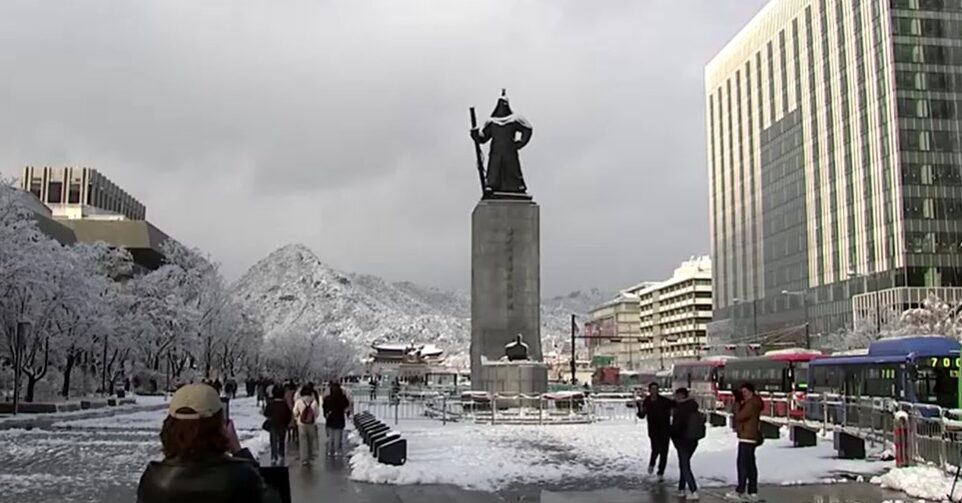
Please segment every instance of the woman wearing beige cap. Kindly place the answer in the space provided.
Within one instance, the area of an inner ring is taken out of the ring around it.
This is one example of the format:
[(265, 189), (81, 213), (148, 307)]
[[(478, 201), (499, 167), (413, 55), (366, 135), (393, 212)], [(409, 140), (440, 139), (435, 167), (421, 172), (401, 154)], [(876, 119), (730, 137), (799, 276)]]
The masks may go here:
[(175, 501), (179, 503), (273, 503), (279, 501), (277, 493), (266, 486), (258, 471), (256, 462), (248, 450), (241, 447), (232, 422), (226, 421), (218, 394), (211, 386), (203, 384), (191, 384), (181, 387), (173, 396), (160, 434), (164, 455), (164, 460), (150, 463), (141, 478), (137, 493), (137, 503), (157, 503)]

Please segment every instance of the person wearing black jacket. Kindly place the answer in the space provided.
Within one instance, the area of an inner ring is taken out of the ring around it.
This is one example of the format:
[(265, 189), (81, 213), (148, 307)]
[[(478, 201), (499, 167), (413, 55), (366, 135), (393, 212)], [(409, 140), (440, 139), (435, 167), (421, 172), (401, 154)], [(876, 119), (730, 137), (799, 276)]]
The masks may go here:
[(137, 488), (137, 503), (168, 503), (174, 501), (181, 503), (279, 503), (280, 498), (277, 492), (268, 487), (259, 473), (256, 461), (249, 451), (240, 446), (232, 421), (226, 421), (218, 394), (211, 386), (204, 384), (192, 384), (181, 387), (173, 396), (160, 435), (164, 456), (162, 461), (151, 462), (143, 473)]
[(671, 431), (671, 437), (676, 449), (679, 463), (680, 474), (679, 481), (679, 496), (686, 496), (686, 485), (688, 491), (686, 500), (695, 501), (699, 499), (697, 492), (697, 485), (691, 467), (691, 459), (698, 445), (699, 440), (704, 437), (705, 425), (696, 401), (690, 398), (689, 391), (685, 388), (678, 388), (675, 393), (675, 407), (672, 414)]
[(275, 384), (272, 388), (272, 398), (267, 403), (264, 409), (264, 414), (267, 418), (267, 424), (270, 437), (271, 461), (273, 465), (282, 464), (286, 458), (286, 434), (293, 418), (293, 414), (291, 409), (285, 399), (285, 391), (283, 387)]
[(657, 476), (659, 481), (663, 481), (667, 460), (670, 441), (671, 415), (674, 404), (672, 400), (661, 395), (657, 383), (651, 383), (648, 388), (648, 395), (638, 406), (638, 419), (647, 419), (648, 433), (651, 449), (648, 471), (649, 475), (653, 473), (657, 462), (658, 466)]
[(350, 414), (351, 404), (349, 399), (343, 391), (339, 383), (335, 382), (331, 382), (329, 386), (330, 391), (328, 395), (324, 397), (322, 407), (325, 421), (327, 440), (327, 454), (330, 456), (341, 455), (343, 446), (343, 435), (346, 424), (346, 416)]

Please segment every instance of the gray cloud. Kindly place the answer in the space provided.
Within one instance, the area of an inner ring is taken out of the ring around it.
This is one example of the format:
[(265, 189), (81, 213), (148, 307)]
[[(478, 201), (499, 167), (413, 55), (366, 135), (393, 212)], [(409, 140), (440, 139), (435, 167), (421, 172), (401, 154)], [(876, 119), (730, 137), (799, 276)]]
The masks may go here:
[(702, 68), (765, 0), (464, 2), (458, 1), (194, 1), (132, 2), (124, 0), (51, 3), (13, 0), (0, 3), (0, 165), (11, 174), (24, 164), (81, 164), (97, 167), (146, 203), (150, 219), (179, 239), (210, 251), (234, 277), (263, 255), (286, 242), (302, 241), (337, 268), (466, 289), (469, 279), (469, 215), (478, 193), (471, 143), (467, 138), (468, 105), (487, 116), (501, 87), (507, 87), (513, 103), (536, 126), (534, 140), (522, 156), (527, 179), (542, 208), (543, 287), (546, 294), (593, 286), (612, 288), (667, 275), (679, 259), (708, 251)]

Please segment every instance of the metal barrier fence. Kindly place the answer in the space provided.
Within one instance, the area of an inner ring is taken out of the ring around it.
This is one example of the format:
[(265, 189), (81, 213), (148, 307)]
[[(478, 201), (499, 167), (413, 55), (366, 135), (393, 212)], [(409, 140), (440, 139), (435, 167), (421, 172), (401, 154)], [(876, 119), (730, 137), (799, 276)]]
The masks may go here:
[[(764, 417), (770, 420), (790, 425), (800, 424), (827, 432), (840, 429), (865, 439), (867, 444), (892, 448), (894, 454), (907, 464), (920, 463), (929, 463), (951, 472), (962, 462), (962, 410), (947, 409), (932, 405), (905, 402), (875, 397), (855, 397), (831, 394), (808, 393), (801, 401), (788, 394), (760, 394), (765, 404)], [(700, 404), (720, 403), (724, 404), (707, 410), (718, 412), (728, 412), (729, 402), (715, 397), (701, 397)]]
[[(902, 402), (886, 399), (809, 393), (801, 401), (791, 394), (762, 394), (766, 418), (789, 425), (800, 424), (827, 432), (840, 429), (864, 438), (869, 445), (880, 445), (906, 451), (899, 454), (909, 463), (930, 463), (948, 471), (962, 463), (962, 410), (946, 409), (931, 405)], [(416, 393), (408, 392), (372, 397), (356, 392), (354, 400), (354, 412), (368, 411), (386, 422), (432, 419), (443, 423), (467, 421), (490, 424), (574, 424), (614, 420), (637, 420), (637, 397), (630, 394), (558, 395), (492, 395), (484, 393), (467, 394), (463, 397), (447, 392), (420, 390)], [(730, 403), (727, 396), (695, 396), (705, 411), (725, 412)]]
[(636, 397), (630, 394), (603, 394), (596, 396), (587, 396), (576, 394), (560, 397), (552, 394), (538, 395), (470, 393), (460, 397), (454, 397), (441, 393), (374, 398), (354, 395), (354, 412), (369, 412), (384, 421), (397, 423), (404, 421), (427, 419), (439, 420), (443, 423), (466, 421), (493, 424), (533, 424), (586, 423), (601, 420), (637, 420)]

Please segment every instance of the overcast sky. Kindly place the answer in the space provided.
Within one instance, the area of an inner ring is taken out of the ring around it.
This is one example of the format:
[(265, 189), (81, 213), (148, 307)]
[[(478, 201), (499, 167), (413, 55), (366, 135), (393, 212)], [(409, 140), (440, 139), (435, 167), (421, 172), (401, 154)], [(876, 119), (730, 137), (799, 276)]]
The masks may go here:
[(12, 176), (24, 165), (84, 165), (97, 168), (147, 205), (148, 219), (175, 238), (212, 253), (232, 280), (274, 248), (301, 241), (336, 268), (449, 288), (468, 289), (470, 280), (470, 213), (480, 194), (468, 131), (468, 106), (475, 106), (487, 117), (502, 87), (507, 87), (513, 108), (531, 121), (536, 132), (521, 157), (527, 183), (542, 208), (542, 288), (545, 295), (592, 287), (614, 290), (644, 280), (665, 278), (680, 260), (709, 251), (705, 154), (703, 66), (759, 10), (765, 0), (451, 1), (187, 0), (50, 2), (3, 0), (0, 13), (0, 170)]

